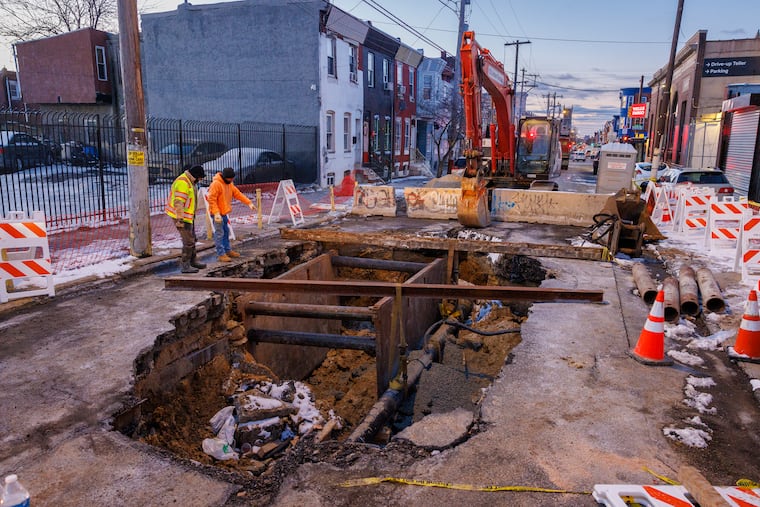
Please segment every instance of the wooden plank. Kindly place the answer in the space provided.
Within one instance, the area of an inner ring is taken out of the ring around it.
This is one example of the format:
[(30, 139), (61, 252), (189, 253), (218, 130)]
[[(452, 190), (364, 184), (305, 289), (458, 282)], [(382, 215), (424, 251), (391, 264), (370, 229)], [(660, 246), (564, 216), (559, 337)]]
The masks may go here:
[(398, 234), (349, 232), (343, 231), (332, 231), (316, 229), (285, 229), (279, 230), (283, 239), (321, 242), (328, 243), (363, 244), (379, 247), (409, 250), (426, 249), (430, 250), (479, 252), (484, 253), (495, 253), (541, 257), (566, 258), (588, 260), (606, 260), (604, 256), (605, 249), (597, 247), (583, 247), (568, 245), (555, 245), (543, 244), (502, 242), (445, 238), (435, 238), (412, 236), (402, 236)]

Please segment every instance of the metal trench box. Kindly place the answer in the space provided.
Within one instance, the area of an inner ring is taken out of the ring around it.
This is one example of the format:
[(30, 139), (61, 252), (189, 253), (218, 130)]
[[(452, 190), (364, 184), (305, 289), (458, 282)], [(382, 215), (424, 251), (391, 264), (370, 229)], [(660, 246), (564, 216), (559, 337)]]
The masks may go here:
[[(431, 324), (440, 319), (438, 299), (402, 297), (400, 318), (394, 334), (392, 319), (395, 297), (383, 297), (370, 307), (340, 306), (340, 296), (329, 294), (246, 292), (237, 299), (237, 305), (243, 316), (243, 322), (249, 336), (249, 349), (259, 363), (265, 364), (281, 378), (304, 379), (325, 360), (328, 348), (356, 348), (374, 353), (376, 360), (378, 397), (382, 394), (399, 371), (399, 349), (401, 330), (410, 349), (421, 349), (424, 334)], [(428, 264), (355, 258), (359, 262), (376, 269), (413, 272), (412, 276), (401, 285), (428, 284), (446, 284), (446, 260), (438, 259)], [(355, 266), (349, 258), (323, 254), (279, 276), (274, 280), (336, 281), (337, 268), (341, 266)], [(375, 331), (374, 337), (341, 337), (341, 320), (345, 318), (371, 321)], [(305, 345), (319, 342), (321, 346)]]

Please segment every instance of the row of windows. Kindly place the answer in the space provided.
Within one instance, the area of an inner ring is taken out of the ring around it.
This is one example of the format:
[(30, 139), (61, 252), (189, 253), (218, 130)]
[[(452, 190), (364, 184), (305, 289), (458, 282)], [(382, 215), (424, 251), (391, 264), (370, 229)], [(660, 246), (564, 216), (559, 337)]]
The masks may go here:
[[(326, 115), (325, 129), (326, 135), (326, 148), (328, 152), (333, 153), (336, 151), (335, 126), (335, 113), (329, 110)], [(352, 135), (352, 118), (350, 113), (345, 113), (343, 117), (343, 152), (350, 152), (353, 146), (357, 141), (356, 137)], [(373, 119), (373, 134), (370, 138), (370, 151), (377, 151), (381, 148), (377, 133), (381, 132), (379, 115), (375, 115)], [(408, 153), (411, 147), (411, 118), (404, 118), (404, 149)], [(386, 128), (383, 134), (384, 150), (389, 150), (391, 147), (390, 141), (391, 137), (390, 127), (390, 117), (385, 117), (385, 124)], [(402, 118), (395, 118), (395, 141), (396, 151), (398, 152), (401, 145)]]
[[(327, 72), (329, 76), (338, 77), (336, 39), (332, 38), (328, 49), (327, 62)], [(349, 45), (349, 58), (348, 65), (349, 77), (352, 82), (358, 82), (357, 76), (358, 60), (358, 47), (354, 45)], [(368, 51), (366, 70), (368, 87), (375, 87), (376, 82), (375, 73), (375, 54)], [(391, 75), (391, 63), (389, 59), (383, 57), (382, 62), (382, 83), (385, 85), (392, 82)], [(411, 70), (408, 74), (408, 83), (410, 98), (413, 101), (415, 85), (415, 74)], [(396, 72), (396, 82), (398, 86), (404, 86), (403, 77), (403, 64), (398, 61)]]

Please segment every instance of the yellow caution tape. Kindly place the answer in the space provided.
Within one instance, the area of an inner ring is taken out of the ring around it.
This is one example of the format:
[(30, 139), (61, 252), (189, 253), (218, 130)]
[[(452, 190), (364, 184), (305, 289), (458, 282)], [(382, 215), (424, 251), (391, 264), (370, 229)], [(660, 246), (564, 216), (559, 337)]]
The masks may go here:
[(367, 478), (351, 479), (338, 484), (342, 487), (351, 487), (373, 485), (384, 483), (392, 483), (416, 486), (433, 487), (467, 491), (490, 492), (510, 491), (521, 492), (532, 492), (549, 493), (590, 495), (590, 492), (582, 491), (576, 491), (525, 486), (499, 486), (495, 485), (485, 486), (478, 486), (472, 485), (412, 479), (408, 479), (391, 477), (371, 477)]
[(743, 478), (736, 481), (736, 485), (740, 487), (743, 487), (752, 489), (756, 489), (760, 488), (760, 483), (751, 480), (749, 479)]
[(662, 475), (660, 475), (655, 472), (647, 467), (643, 467), (643, 470), (649, 473), (663, 482), (670, 485), (680, 485), (677, 481), (673, 480)]

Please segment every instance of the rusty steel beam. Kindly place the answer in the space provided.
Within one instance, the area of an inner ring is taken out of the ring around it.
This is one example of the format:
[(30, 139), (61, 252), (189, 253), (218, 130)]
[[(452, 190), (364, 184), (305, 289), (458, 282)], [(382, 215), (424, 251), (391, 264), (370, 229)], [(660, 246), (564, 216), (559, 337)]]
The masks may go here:
[(261, 315), (274, 316), (289, 316), (301, 318), (339, 319), (358, 320), (371, 320), (375, 314), (370, 308), (362, 307), (311, 304), (287, 303), (257, 302), (253, 300), (245, 301), (243, 307), (246, 313), (255, 316)]
[(444, 251), (460, 251), (503, 254), (590, 260), (605, 260), (606, 250), (598, 247), (582, 247), (567, 245), (558, 245), (504, 242), (447, 238), (438, 238), (414, 236), (404, 236), (398, 237), (384, 233), (362, 233), (339, 231), (329, 231), (314, 229), (286, 229), (280, 229), (280, 234), (283, 239), (321, 242), (326, 243), (361, 244), (372, 246), (410, 250), (426, 249)]
[[(337, 281), (235, 278), (178, 276), (165, 278), (165, 288), (172, 289), (211, 290), (218, 291), (300, 293), (357, 296), (395, 296), (399, 284), (387, 282), (369, 281)], [(441, 284), (401, 284), (402, 296), (438, 299), (491, 299), (542, 302), (550, 301), (603, 302), (603, 290), (574, 290), (554, 288), (487, 286), (465, 286)]]
[(328, 348), (360, 350), (374, 355), (376, 348), (376, 344), (374, 336), (356, 336), (288, 331), (284, 331), (253, 329), (248, 329), (247, 336), (249, 341), (304, 346), (312, 346)]
[(416, 273), (428, 265), (427, 263), (388, 260), (380, 259), (363, 258), (347, 256), (331, 256), (332, 265), (336, 267), (346, 267), (366, 269), (384, 270), (411, 273)]

